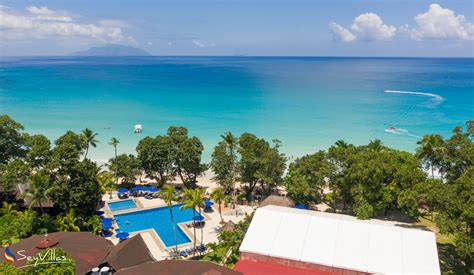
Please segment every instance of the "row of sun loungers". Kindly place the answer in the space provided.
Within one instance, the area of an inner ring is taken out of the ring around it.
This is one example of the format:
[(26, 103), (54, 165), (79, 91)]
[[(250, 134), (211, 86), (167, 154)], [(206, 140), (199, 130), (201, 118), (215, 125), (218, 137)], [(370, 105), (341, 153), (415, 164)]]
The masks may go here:
[(176, 257), (180, 256), (183, 257), (187, 257), (191, 255), (193, 255), (197, 252), (205, 252), (207, 249), (207, 245), (202, 244), (198, 246), (197, 246), (195, 251), (194, 247), (186, 249), (176, 251), (174, 250), (170, 252), (170, 256), (172, 257)]

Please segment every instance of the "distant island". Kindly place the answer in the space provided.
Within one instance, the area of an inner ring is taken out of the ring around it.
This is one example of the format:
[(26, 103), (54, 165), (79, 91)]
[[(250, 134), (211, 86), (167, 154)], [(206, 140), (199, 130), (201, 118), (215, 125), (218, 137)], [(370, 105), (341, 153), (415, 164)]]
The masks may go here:
[(74, 53), (71, 55), (78, 56), (150, 56), (151, 54), (142, 49), (130, 46), (121, 45), (113, 44), (103, 46), (99, 47), (93, 47), (87, 50)]

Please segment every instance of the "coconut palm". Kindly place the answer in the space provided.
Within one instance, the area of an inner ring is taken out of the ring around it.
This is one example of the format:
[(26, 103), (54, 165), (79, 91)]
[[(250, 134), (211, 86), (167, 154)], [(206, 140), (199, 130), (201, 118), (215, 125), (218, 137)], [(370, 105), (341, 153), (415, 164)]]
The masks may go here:
[(160, 194), (162, 198), (167, 204), (169, 208), (170, 215), (172, 224), (172, 228), (174, 236), (175, 246), (175, 251), (178, 251), (177, 244), (176, 226), (174, 220), (174, 218), (172, 210), (172, 202), (176, 200), (176, 193), (174, 189), (171, 185), (164, 185), (162, 189), (160, 190)]
[(237, 159), (236, 152), (238, 140), (231, 132), (226, 132), (225, 134), (221, 136), (227, 147), (228, 152), (231, 157), (232, 161), (230, 169), (230, 180), (229, 178), (232, 188), (232, 200), (233, 208), (235, 208), (236, 198), (236, 191), (235, 184), (237, 171), (236, 173), (237, 164), (236, 166)]
[(114, 147), (115, 155), (115, 159), (117, 156), (117, 146), (120, 142), (119, 139), (118, 139), (114, 137), (112, 137), (108, 144)]
[[(198, 207), (200, 216), (201, 214), (201, 208), (203, 207), (204, 201), (204, 190), (202, 189), (196, 188), (198, 189), (187, 189), (183, 190), (183, 195), (182, 200), (183, 206), (182, 204), (181, 209), (192, 209), (193, 211), (193, 221), (195, 220), (196, 216), (196, 210)], [(194, 244), (194, 249), (196, 252), (196, 230), (195, 226), (193, 226)], [(201, 245), (202, 243), (202, 227), (201, 229)]]
[(443, 156), (446, 152), (445, 144), (443, 139), (440, 135), (434, 134), (430, 134), (432, 135), (427, 135), (423, 136), (422, 140), (418, 141), (417, 143), (419, 146), (416, 151), (417, 155), (421, 160), (427, 164), (426, 167), (431, 169), (432, 178), (434, 178), (434, 168), (438, 167), (442, 164)]
[(4, 201), (3, 203), (2, 201), (2, 208), (0, 209), (0, 213), (3, 215), (7, 215), (16, 214), (17, 212), (16, 208), (16, 204), (12, 203), (10, 204)]
[(84, 140), (86, 143), (86, 151), (84, 157), (84, 159), (86, 159), (90, 146), (94, 147), (95, 148), (99, 142), (96, 138), (98, 135), (98, 134), (93, 132), (91, 129), (87, 128), (83, 130), (82, 131), (82, 136)]
[(80, 231), (80, 227), (77, 225), (80, 224), (80, 217), (76, 216), (74, 211), (72, 210), (71, 210), (64, 215), (62, 215), (57, 217), (56, 221), (59, 229), (63, 231)]
[(112, 200), (112, 192), (116, 186), (113, 181), (112, 179), (112, 175), (108, 172), (103, 172), (99, 174), (98, 173), (97, 179), (102, 192), (103, 193), (107, 192), (107, 189), (109, 192), (109, 196)]
[(219, 188), (214, 189), (212, 193), (211, 192), (211, 197), (218, 205), (218, 210), (220, 215), (221, 221), (222, 224), (224, 221), (222, 215), (221, 206), (226, 196), (222, 188), (219, 187)]
[(42, 203), (49, 198), (49, 196), (54, 188), (50, 185), (49, 177), (39, 172), (30, 177), (29, 188), (24, 194), (24, 197), (27, 197), (31, 199), (30, 208), (34, 206), (38, 206), (44, 215), (44, 211)]

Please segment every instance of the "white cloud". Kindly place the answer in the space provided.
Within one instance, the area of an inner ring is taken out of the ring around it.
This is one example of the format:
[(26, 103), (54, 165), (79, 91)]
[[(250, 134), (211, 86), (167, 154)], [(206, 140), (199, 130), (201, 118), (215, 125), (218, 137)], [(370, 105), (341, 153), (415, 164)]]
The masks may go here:
[(4, 7), (0, 8), (0, 32), (2, 39), (14, 40), (21, 40), (42, 39), (50, 37), (80, 37), (87, 38), (102, 42), (110, 42), (115, 43), (123, 41), (129, 43), (136, 43), (132, 36), (125, 38), (120, 27), (112, 26), (105, 26), (88, 23), (81, 23), (73, 22), (72, 18), (62, 13), (50, 9), (46, 7), (29, 6), (26, 9), (29, 13), (19, 13)]
[(373, 13), (365, 13), (360, 15), (355, 18), (351, 27), (352, 30), (357, 33), (357, 37), (361, 40), (370, 41), (378, 41), (391, 40), (395, 36), (396, 30), (395, 26), (390, 26), (383, 23), (382, 19), (377, 14)]
[(121, 20), (113, 19), (102, 19), (98, 21), (98, 24), (102, 26), (109, 27), (129, 27), (129, 24), (126, 22)]
[(33, 15), (36, 15), (36, 19), (43, 20), (58, 21), (67, 22), (71, 22), (72, 18), (71, 17), (61, 13), (51, 10), (44, 6), (42, 7), (30, 6), (26, 8), (28, 12), (29, 12)]
[(192, 43), (197, 46), (203, 48), (206, 46), (201, 42), (196, 40), (193, 40)]
[(192, 43), (196, 46), (202, 48), (211, 47), (215, 47), (216, 45), (216, 44), (212, 42), (213, 43), (206, 43), (208, 44), (199, 41), (197, 40), (192, 40)]
[(409, 33), (412, 39), (419, 40), (429, 39), (446, 40), (474, 40), (474, 24), (466, 21), (465, 17), (462, 15), (456, 15), (452, 10), (442, 7), (438, 4), (431, 4), (427, 12), (419, 14), (414, 17), (417, 27), (411, 29), (407, 24), (402, 27), (402, 31)]
[(351, 42), (355, 40), (356, 38), (357, 37), (353, 34), (347, 29), (341, 26), (334, 22), (330, 22), (329, 25), (330, 28), (333, 34), (333, 36), (334, 40), (338, 41), (347, 42)]

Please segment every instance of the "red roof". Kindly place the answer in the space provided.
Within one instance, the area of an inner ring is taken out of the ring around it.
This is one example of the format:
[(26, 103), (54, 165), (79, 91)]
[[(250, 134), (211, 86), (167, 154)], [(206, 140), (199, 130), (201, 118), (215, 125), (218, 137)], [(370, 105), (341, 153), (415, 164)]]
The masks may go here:
[(275, 275), (289, 275), (287, 274), (296, 275), (329, 275), (334, 273), (316, 270), (312, 270), (308, 269), (298, 268), (285, 265), (254, 261), (246, 260), (239, 260), (234, 267), (234, 270), (242, 272), (245, 275), (266, 275), (270, 274)]

